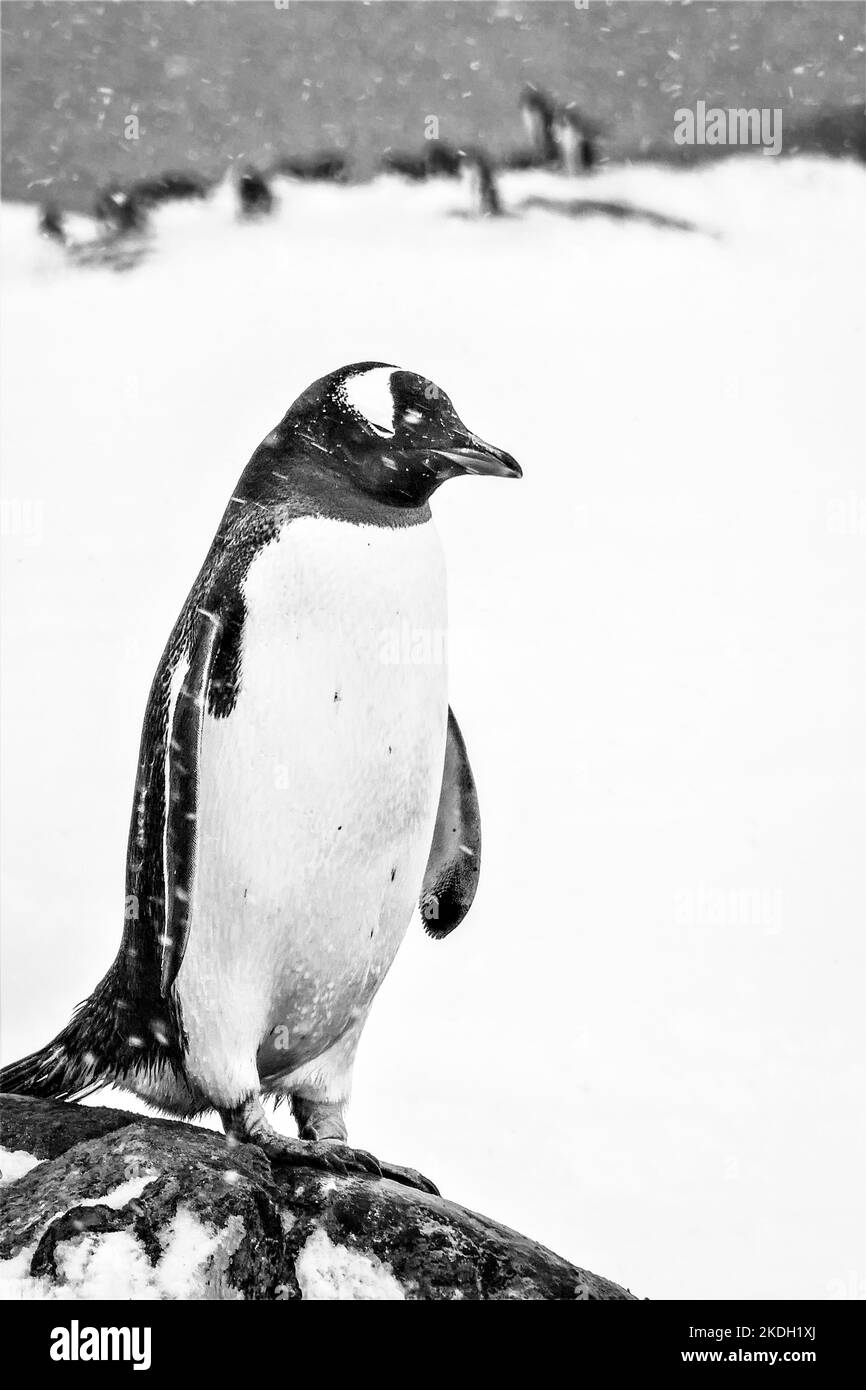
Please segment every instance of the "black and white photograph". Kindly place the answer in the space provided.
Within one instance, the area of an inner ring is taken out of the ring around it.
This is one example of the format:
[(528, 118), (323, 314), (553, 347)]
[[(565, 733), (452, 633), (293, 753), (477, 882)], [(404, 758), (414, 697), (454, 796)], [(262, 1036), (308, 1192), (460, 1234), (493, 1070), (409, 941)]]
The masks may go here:
[(335, 1301), (621, 1302), (641, 1307), (569, 1316), (574, 1334), (645, 1370), (702, 1361), (830, 1364), (866, 1291), (866, 408), (866, 3), (837, 0), (2, 0), (0, 447), (2, 454), (2, 1055), (0, 1069), (0, 1298), (28, 1306), (34, 1364), (115, 1361), (160, 1374), (181, 1303)]

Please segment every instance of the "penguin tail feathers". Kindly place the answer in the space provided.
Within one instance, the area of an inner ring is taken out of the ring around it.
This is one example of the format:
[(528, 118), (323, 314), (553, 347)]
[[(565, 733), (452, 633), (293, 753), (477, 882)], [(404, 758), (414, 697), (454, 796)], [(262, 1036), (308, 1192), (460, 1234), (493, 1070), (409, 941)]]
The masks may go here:
[(47, 1045), (25, 1057), (0, 1069), (0, 1094), (15, 1094), (45, 1099), (77, 1099), (112, 1081), (113, 1068), (105, 1063), (93, 1046), (95, 1039), (93, 1026), (98, 1010), (98, 991), (77, 1009), (69, 1024)]
[(108, 1084), (126, 1085), (131, 1076), (144, 1074), (153, 1078), (168, 1068), (175, 1076), (183, 1075), (183, 1055), (186, 1041), (177, 1001), (160, 998), (154, 989), (149, 995), (142, 990), (140, 981), (134, 990), (116, 961), (91, 995), (78, 1006), (68, 1024), (46, 1046), (0, 1070), (0, 1094), (16, 1094), (44, 1099), (77, 1100)]
[(41, 1049), (0, 1069), (0, 1094), (15, 1094), (45, 1099), (75, 1099), (96, 1089), (110, 1079), (109, 1075), (96, 1074), (95, 1059), (88, 1065), (90, 1059), (74, 1057), (67, 1051), (61, 1035)]

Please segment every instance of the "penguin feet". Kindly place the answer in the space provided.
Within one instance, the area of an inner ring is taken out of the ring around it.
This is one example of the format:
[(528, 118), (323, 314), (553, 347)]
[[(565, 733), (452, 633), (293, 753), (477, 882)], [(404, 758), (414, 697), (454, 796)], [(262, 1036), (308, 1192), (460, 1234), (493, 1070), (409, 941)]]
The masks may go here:
[(341, 1139), (327, 1137), (319, 1139), (305, 1138), (293, 1139), (278, 1133), (268, 1121), (258, 1097), (252, 1096), (235, 1108), (220, 1112), (229, 1143), (249, 1143), (258, 1146), (274, 1165), (305, 1166), (342, 1175), (354, 1173), (388, 1179), (432, 1195), (439, 1195), (438, 1189), (431, 1181), (413, 1169), (380, 1162), (371, 1154), (363, 1150), (352, 1148)]
[(272, 1140), (258, 1136), (251, 1141), (257, 1144), (275, 1165), (283, 1164), (312, 1167), (341, 1175), (356, 1174), (384, 1178), (435, 1196), (440, 1195), (437, 1187), (421, 1173), (413, 1169), (380, 1161), (370, 1153), (334, 1139), (309, 1140), (303, 1139), (294, 1140), (278, 1134), (274, 1131)]
[(335, 1140), (292, 1139), (274, 1132), (269, 1136), (258, 1134), (250, 1140), (262, 1149), (273, 1165), (306, 1166), (341, 1175), (356, 1174), (378, 1177), (383, 1176), (381, 1166), (372, 1154)]
[(339, 1151), (344, 1150), (350, 1154), (359, 1154), (363, 1160), (371, 1160), (376, 1166), (377, 1175), (433, 1195), (440, 1195), (437, 1187), (417, 1170), (381, 1162), (365, 1151), (353, 1150), (346, 1145), (347, 1133), (345, 1122), (345, 1101), (336, 1102), (311, 1097), (302, 1093), (292, 1093), (291, 1098), (291, 1107), (298, 1126), (299, 1137), (303, 1140), (316, 1140), (327, 1143)]
[(366, 1151), (355, 1149), (343, 1143), (330, 1139), (315, 1141), (312, 1147), (319, 1149), (329, 1149), (341, 1165), (346, 1165), (335, 1171), (352, 1171), (358, 1169), (421, 1191), (431, 1195), (440, 1196), (439, 1189), (421, 1173), (414, 1169), (381, 1161)]

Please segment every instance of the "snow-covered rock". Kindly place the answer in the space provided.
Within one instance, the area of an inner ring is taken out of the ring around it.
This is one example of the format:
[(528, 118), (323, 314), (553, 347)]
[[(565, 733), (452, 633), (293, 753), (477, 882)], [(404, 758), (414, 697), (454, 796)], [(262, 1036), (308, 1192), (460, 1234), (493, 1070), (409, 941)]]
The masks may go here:
[(194, 1126), (122, 1112), (12, 1096), (2, 1098), (3, 1147), (18, 1158), (0, 1192), (0, 1296), (7, 1299), (266, 1300), (620, 1300), (634, 1297), (617, 1284), (576, 1267), (531, 1240), (451, 1202), (384, 1180), (327, 1174), (304, 1168), (275, 1170), (255, 1147), (230, 1147), (224, 1137)]

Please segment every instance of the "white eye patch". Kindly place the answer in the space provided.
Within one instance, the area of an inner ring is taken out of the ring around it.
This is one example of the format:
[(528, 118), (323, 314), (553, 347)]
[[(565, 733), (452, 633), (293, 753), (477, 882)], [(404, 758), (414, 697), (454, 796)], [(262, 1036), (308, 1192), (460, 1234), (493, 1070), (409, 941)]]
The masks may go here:
[(363, 420), (366, 424), (382, 437), (392, 437), (395, 432), (395, 404), (391, 387), (392, 367), (376, 367), (346, 378), (341, 385), (341, 394), (347, 407)]

